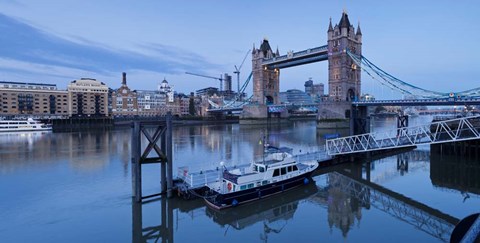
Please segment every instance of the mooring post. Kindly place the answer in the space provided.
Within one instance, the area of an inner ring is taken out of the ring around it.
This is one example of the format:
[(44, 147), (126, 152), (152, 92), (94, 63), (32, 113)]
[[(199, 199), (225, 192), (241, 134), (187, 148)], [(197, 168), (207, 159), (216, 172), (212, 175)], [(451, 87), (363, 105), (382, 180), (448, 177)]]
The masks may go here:
[(142, 189), (141, 180), (141, 163), (140, 159), (141, 153), (141, 144), (140, 123), (136, 120), (133, 124), (132, 134), (131, 149), (132, 174), (132, 187), (133, 197), (135, 198), (135, 202), (141, 202), (142, 198), (142, 192), (141, 187)]
[(172, 116), (171, 112), (168, 112), (166, 118), (166, 143), (167, 165), (167, 197), (170, 198), (172, 197), (173, 179), (173, 151), (172, 147), (173, 143), (173, 139), (172, 132), (173, 134), (172, 120)]
[[(167, 166), (168, 162), (163, 159), (160, 164), (161, 169), (160, 174), (161, 193), (163, 194), (167, 192)], [(166, 128), (164, 132), (162, 135), (160, 140), (161, 144), (161, 150), (165, 153), (165, 157), (167, 157), (166, 151), (167, 145), (166, 136), (167, 130)]]

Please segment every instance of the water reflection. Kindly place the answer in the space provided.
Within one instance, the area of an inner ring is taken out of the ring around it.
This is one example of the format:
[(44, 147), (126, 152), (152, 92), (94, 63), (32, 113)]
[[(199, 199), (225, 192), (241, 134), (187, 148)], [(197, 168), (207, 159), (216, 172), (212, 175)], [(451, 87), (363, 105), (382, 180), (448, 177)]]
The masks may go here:
[[(0, 154), (1, 158), (0, 165), (0, 174), (11, 173), (21, 168), (32, 166), (48, 166), (68, 160), (72, 168), (79, 171), (95, 171), (104, 167), (109, 161), (108, 157), (112, 155), (112, 149), (122, 143), (112, 143), (113, 140), (117, 141), (128, 140), (129, 138), (128, 134), (116, 134), (114, 139), (112, 133), (95, 131), (97, 132), (67, 133), (39, 133), (0, 134)], [(126, 149), (127, 155), (130, 149)], [(118, 140), (119, 136), (124, 138)]]
[(283, 221), (284, 226), (288, 220), (292, 218), (301, 200), (305, 199), (313, 195), (318, 191), (317, 186), (313, 184), (309, 184), (309, 185), (291, 190), (284, 193), (267, 198), (257, 202), (252, 203), (243, 207), (234, 208), (229, 210), (220, 211), (214, 210), (210, 208), (206, 207), (206, 215), (222, 227), (227, 225), (239, 230), (262, 221), (264, 225), (265, 232), (262, 232), (264, 239), (268, 238), (267, 233), (270, 232), (274, 232), (279, 233), (279, 229), (273, 230), (268, 224), (279, 221)]
[[(255, 203), (230, 214), (222, 215), (209, 211), (201, 200), (187, 201), (174, 199), (157, 201), (142, 205), (131, 204), (130, 143), (131, 129), (106, 131), (86, 131), (75, 133), (48, 133), (0, 136), (0, 193), (8, 194), (0, 200), (1, 213), (0, 234), (5, 242), (14, 242), (23, 229), (29, 227), (28, 241), (94, 241), (94, 237), (116, 242), (131, 238), (135, 242), (157, 241), (204, 242), (221, 241), (238, 242), (266, 240), (307, 241), (321, 237), (327, 242), (339, 242), (347, 239), (354, 242), (379, 241), (389, 241), (371, 234), (380, 228), (385, 234), (398, 236), (394, 241), (406, 241), (413, 238), (423, 242), (442, 241), (447, 237), (449, 227), (457, 220), (478, 211), (480, 187), (480, 164), (475, 160), (431, 154), (428, 147), (366, 163), (359, 161), (328, 169), (339, 172), (315, 176), (317, 187), (307, 192), (302, 188), (293, 195), (282, 194), (274, 199)], [(289, 126), (245, 127), (236, 124), (215, 126), (187, 126), (174, 128), (174, 168), (184, 165), (191, 166), (216, 165), (222, 160), (238, 163), (248, 161), (262, 154), (262, 146), (258, 143), (264, 134), (272, 145), (292, 147), (295, 153), (317, 150), (323, 146), (325, 134), (333, 134), (339, 131), (320, 131), (315, 128), (315, 122), (296, 122)], [(158, 167), (144, 169), (146, 190), (158, 191)], [(58, 229), (67, 233), (59, 235)]]
[(455, 190), (463, 197), (463, 202), (464, 202), (471, 197), (479, 197), (480, 193), (480, 164), (478, 159), (472, 158), (454, 156), (450, 155), (432, 154), (432, 160), (430, 166), (430, 177), (433, 185), (440, 188)]

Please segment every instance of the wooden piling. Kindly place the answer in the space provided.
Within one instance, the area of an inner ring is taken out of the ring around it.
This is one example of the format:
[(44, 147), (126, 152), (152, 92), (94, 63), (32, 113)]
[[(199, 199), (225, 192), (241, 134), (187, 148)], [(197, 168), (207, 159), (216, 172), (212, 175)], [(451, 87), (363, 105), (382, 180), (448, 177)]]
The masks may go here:
[(136, 121), (137, 122), (133, 122), (132, 135), (131, 149), (132, 167), (132, 188), (133, 196), (136, 202), (141, 202), (142, 194), (142, 190), (141, 179), (142, 175), (141, 170), (140, 152), (141, 148), (140, 122)]
[(170, 198), (172, 197), (173, 179), (173, 162), (173, 151), (172, 147), (173, 141), (173, 133), (172, 120), (172, 116), (171, 112), (167, 112), (166, 123), (166, 151), (167, 161), (166, 165), (167, 169), (166, 168), (167, 174), (167, 197)]
[[(136, 121), (132, 123), (131, 159), (132, 161), (132, 192), (135, 202), (140, 202), (144, 199), (156, 196), (163, 194), (167, 194), (167, 197), (172, 197), (173, 181), (173, 148), (172, 150), (173, 138), (172, 133), (173, 129), (171, 113), (168, 113), (164, 121), (163, 120), (152, 122), (142, 122)], [(161, 189), (160, 193), (144, 196), (142, 194), (142, 164), (147, 164), (160, 163), (160, 183)], [(144, 151), (142, 153), (142, 133), (148, 141)], [(152, 127), (156, 128), (153, 136), (148, 132), (147, 127)], [(156, 156), (149, 156), (152, 151), (156, 152)], [(158, 146), (158, 142), (160, 142), (160, 147)]]

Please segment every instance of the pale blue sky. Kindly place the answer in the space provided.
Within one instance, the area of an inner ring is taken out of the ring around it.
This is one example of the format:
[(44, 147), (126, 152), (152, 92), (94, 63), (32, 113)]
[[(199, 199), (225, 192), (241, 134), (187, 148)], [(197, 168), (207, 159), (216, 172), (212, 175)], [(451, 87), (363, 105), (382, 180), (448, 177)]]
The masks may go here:
[[(200, 1), (122, 0), (113, 1), (97, 0), (44, 0), (40, 1), (0, 0), (0, 80), (55, 83), (63, 90), (71, 80), (83, 77), (97, 78), (113, 88), (120, 87), (122, 71), (128, 72), (128, 85), (134, 89), (155, 89), (157, 83), (165, 77), (180, 92), (188, 92), (208, 86), (218, 87), (218, 81), (186, 75), (185, 71), (216, 76), (226, 72), (233, 75), (234, 66), (240, 64), (247, 50), (252, 48), (253, 42), (258, 47), (262, 38), (267, 37), (274, 50), (278, 45), (281, 55), (290, 50), (298, 51), (326, 44), (329, 17), (337, 24), (343, 9), (347, 10), (351, 22), (356, 27), (360, 20), (363, 37), (363, 54), (381, 68), (399, 78), (420, 87), (445, 92), (466, 90), (480, 86), (480, 65), (477, 59), (480, 55), (480, 4), (476, 1), (257, 1), (222, 1), (204, 0)], [(311, 76), (315, 82), (327, 83), (327, 63), (323, 62), (281, 70), (281, 90), (294, 88), (303, 89), (304, 82)], [(395, 94), (363, 75), (362, 92), (374, 93), (378, 97), (390, 97)], [(251, 60), (249, 56), (242, 69), (241, 80), (245, 80), (251, 69)], [(246, 92), (252, 93), (250, 85)]]

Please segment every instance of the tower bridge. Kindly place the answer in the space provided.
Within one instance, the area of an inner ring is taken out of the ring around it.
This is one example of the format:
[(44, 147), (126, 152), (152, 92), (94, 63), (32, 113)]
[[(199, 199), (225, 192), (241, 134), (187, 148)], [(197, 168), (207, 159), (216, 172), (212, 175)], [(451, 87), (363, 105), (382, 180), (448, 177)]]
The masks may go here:
[[(339, 22), (333, 26), (331, 18), (327, 32), (327, 44), (297, 52), (291, 51), (284, 55), (280, 55), (279, 50), (273, 51), (268, 40), (264, 39), (258, 49), (253, 45), (252, 54), (253, 92), (252, 102), (243, 107), (242, 119), (245, 120), (271, 117), (272, 113), (277, 117), (284, 117), (288, 116), (288, 112), (283, 111), (275, 113), (275, 109), (268, 109), (268, 106), (276, 105), (280, 105), (280, 69), (287, 68), (322, 61), (328, 61), (329, 73), (328, 77), (329, 91), (329, 99), (333, 102), (351, 102), (361, 95), (361, 75), (360, 70), (344, 50), (348, 48), (352, 52), (357, 55), (361, 55), (362, 39), (362, 35), (359, 24), (356, 30), (351, 24), (347, 13), (344, 11)], [(341, 118), (345, 118), (345, 111), (338, 112)], [(338, 106), (338, 109), (343, 109), (347, 106)]]

